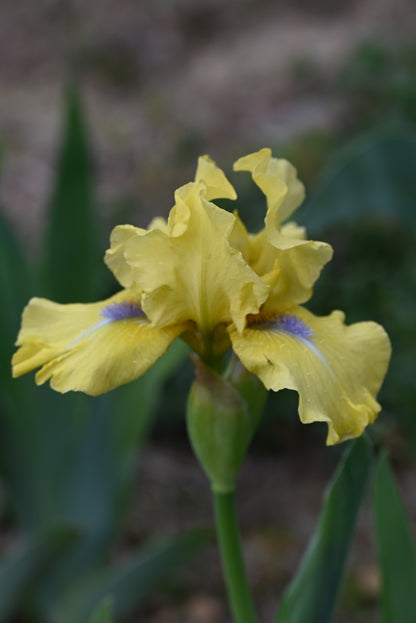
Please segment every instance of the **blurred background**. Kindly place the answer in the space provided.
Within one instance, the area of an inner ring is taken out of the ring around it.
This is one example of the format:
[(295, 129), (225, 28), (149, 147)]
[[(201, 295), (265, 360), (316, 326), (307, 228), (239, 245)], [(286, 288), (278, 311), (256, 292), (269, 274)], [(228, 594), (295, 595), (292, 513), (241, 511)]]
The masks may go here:
[[(0, 0), (0, 284), (2, 288), (0, 413), (0, 564), (0, 621), (71, 623), (85, 622), (106, 594), (115, 596), (116, 620), (152, 623), (225, 623), (228, 618), (216, 548), (201, 529), (211, 525), (209, 488), (188, 447), (183, 412), (193, 370), (180, 346), (144, 379), (94, 401), (80, 396), (62, 397), (35, 387), (33, 378), (10, 381), (9, 362), (23, 306), (31, 295), (49, 296), (61, 302), (96, 300), (113, 293), (118, 286), (101, 261), (113, 226), (125, 222), (145, 227), (154, 215), (168, 216), (175, 188), (192, 179), (198, 155), (208, 153), (223, 167), (239, 193), (238, 209), (253, 232), (262, 226), (265, 203), (246, 175), (230, 173), (233, 160), (266, 145), (293, 162), (307, 187), (307, 200), (296, 216), (312, 237), (333, 243), (335, 254), (316, 287), (309, 309), (324, 315), (336, 307), (346, 311), (348, 322), (372, 319), (384, 324), (393, 342), (393, 361), (380, 398), (384, 411), (370, 433), (376, 447), (389, 448), (413, 528), (416, 520), (415, 314), (416, 290), (416, 15), (412, 0), (278, 1), (267, 0), (156, 0), (150, 1)], [(296, 569), (319, 514), (322, 493), (343, 448), (324, 449), (325, 426), (301, 427), (296, 413), (297, 399), (290, 391), (269, 397), (265, 415), (239, 480), (238, 499), (251, 582), (264, 620), (271, 620), (279, 595)], [(369, 501), (364, 508), (335, 622), (373, 623), (380, 591)], [(152, 543), (156, 534), (167, 535), (163, 542)], [(143, 560), (152, 560), (153, 577)]]

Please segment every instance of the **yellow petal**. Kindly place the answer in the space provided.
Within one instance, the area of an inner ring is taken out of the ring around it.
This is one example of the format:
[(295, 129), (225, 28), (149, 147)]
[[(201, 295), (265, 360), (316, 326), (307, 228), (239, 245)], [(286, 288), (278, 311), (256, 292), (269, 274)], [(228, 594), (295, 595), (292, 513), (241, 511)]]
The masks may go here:
[(101, 394), (141, 376), (167, 349), (170, 344), (184, 329), (179, 326), (157, 329), (150, 327), (149, 322), (141, 310), (137, 294), (132, 291), (123, 291), (108, 299), (94, 304), (77, 304), (61, 305), (45, 299), (33, 298), (24, 310), (21, 329), (17, 342), (19, 348), (12, 360), (13, 376), (17, 377), (41, 366), (36, 376), (36, 383), (41, 384), (50, 379), (51, 388), (63, 393), (71, 390), (82, 391), (91, 395)]
[(195, 179), (196, 182), (202, 182), (205, 186), (203, 193), (206, 199), (210, 201), (219, 198), (223, 198), (236, 199), (237, 197), (235, 190), (226, 177), (224, 173), (209, 156), (207, 155), (199, 157)]
[(299, 226), (295, 221), (289, 221), (283, 225), (281, 229), (281, 233), (285, 236), (290, 239), (307, 240), (306, 229), (304, 226)]
[(233, 321), (241, 330), (244, 326), (246, 315), (257, 311), (266, 298), (268, 288), (247, 264), (240, 252), (231, 246), (228, 240), (237, 218), (206, 200), (201, 194), (203, 189), (201, 183), (190, 183), (175, 192), (176, 203), (169, 216), (167, 232), (160, 229), (138, 230), (129, 238), (130, 230), (119, 235), (116, 228), (111, 240), (119, 241), (125, 235), (124, 247), (111, 248), (104, 259), (119, 280), (128, 275), (142, 291), (142, 307), (154, 326), (165, 326), (193, 320), (203, 332), (210, 332), (219, 324)]
[(344, 313), (337, 311), (326, 317), (317, 317), (301, 307), (295, 307), (290, 313), (253, 317), (250, 326), (241, 334), (232, 329), (230, 333), (233, 348), (243, 364), (248, 370), (258, 375), (266, 387), (275, 391), (285, 388), (296, 390), (299, 395), (299, 412), (302, 422), (324, 421), (328, 423), (327, 443), (332, 444), (360, 435), (368, 423), (372, 423), (380, 409), (376, 396), (386, 373), (391, 351), (389, 339), (383, 328), (372, 322), (361, 322), (348, 326), (344, 325)]
[(245, 261), (249, 264), (251, 263), (252, 249), (251, 238), (253, 237), (248, 232), (244, 224), (240, 218), (237, 210), (234, 210), (235, 221), (230, 233), (228, 236), (228, 242), (233, 249), (240, 251)]
[(168, 224), (166, 220), (162, 217), (156, 217), (154, 218), (153, 218), (148, 227), (149, 230), (154, 229), (159, 229), (166, 232), (168, 231)]
[(269, 281), (270, 291), (265, 309), (286, 309), (294, 305), (300, 304), (309, 300), (312, 294), (313, 285), (318, 278), (324, 265), (332, 258), (332, 249), (330, 245), (318, 241), (300, 240), (298, 245), (284, 249), (275, 249), (276, 255), (276, 262), (280, 271)]
[(131, 288), (138, 285), (135, 282), (135, 272), (132, 268), (126, 261), (124, 255), (125, 248), (131, 238), (141, 234), (146, 231), (131, 225), (121, 225), (114, 228), (111, 234), (110, 241), (111, 247), (106, 253), (105, 260), (119, 282), (125, 288)]
[(234, 164), (234, 169), (238, 171), (248, 171), (252, 173), (253, 179), (267, 197), (267, 207), (266, 226), (270, 224), (280, 230), (280, 224), (290, 216), (303, 201), (305, 194), (303, 184), (298, 180), (296, 170), (287, 160), (274, 158), (269, 148), (265, 148), (239, 159)]
[(306, 301), (311, 297), (313, 285), (317, 279), (323, 267), (332, 258), (332, 248), (326, 243), (305, 240), (305, 230), (293, 223), (289, 223), (282, 228), (282, 236), (290, 238), (290, 242), (281, 250), (270, 243), (266, 229), (261, 230), (258, 234), (252, 235), (247, 234), (241, 224), (235, 233), (230, 238), (231, 243), (236, 247), (242, 250), (244, 257), (251, 267), (269, 287), (268, 299), (264, 304), (265, 309), (278, 309), (283, 310)]
[(265, 220), (265, 228), (256, 236), (251, 239), (250, 265), (270, 287), (270, 292), (267, 305), (272, 308), (277, 304), (280, 309), (307, 301), (312, 293), (312, 287), (323, 267), (333, 257), (330, 245), (322, 242), (306, 240), (306, 231), (292, 222), (281, 227), (281, 223), (300, 205), (304, 198), (304, 186), (297, 178), (296, 169), (286, 160), (272, 157), (271, 150), (266, 148), (242, 158), (235, 163), (234, 168), (238, 170), (247, 170), (251, 172), (254, 180), (266, 195), (268, 208)]

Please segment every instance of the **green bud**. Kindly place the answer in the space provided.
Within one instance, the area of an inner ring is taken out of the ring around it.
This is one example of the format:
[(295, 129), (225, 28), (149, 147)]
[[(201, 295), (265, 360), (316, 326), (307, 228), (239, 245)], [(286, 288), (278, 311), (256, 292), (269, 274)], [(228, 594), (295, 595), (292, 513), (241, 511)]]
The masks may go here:
[(243, 461), (254, 430), (246, 402), (235, 388), (218, 374), (205, 366), (194, 354), (192, 358), (196, 367), (196, 378), (191, 388), (188, 399), (187, 412), (187, 420), (188, 432), (192, 447), (199, 461), (211, 482), (212, 489), (216, 492), (223, 493), (234, 490), (236, 477)]
[(233, 353), (223, 377), (236, 389), (246, 402), (249, 410), (249, 414), (251, 418), (253, 429), (256, 430), (264, 408), (267, 399), (268, 393), (267, 389), (257, 376), (248, 371), (242, 364), (238, 358)]

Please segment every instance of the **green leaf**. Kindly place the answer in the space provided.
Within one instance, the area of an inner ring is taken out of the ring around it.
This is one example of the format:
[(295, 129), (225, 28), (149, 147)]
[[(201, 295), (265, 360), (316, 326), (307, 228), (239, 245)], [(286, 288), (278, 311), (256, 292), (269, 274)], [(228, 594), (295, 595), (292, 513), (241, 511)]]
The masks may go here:
[(45, 276), (49, 285), (49, 296), (62, 303), (77, 301), (89, 301), (93, 293), (93, 272), (96, 255), (96, 229), (93, 217), (92, 178), (92, 171), (88, 141), (80, 98), (77, 90), (73, 85), (68, 91), (66, 101), (65, 125), (62, 148), (59, 157), (57, 176), (50, 206), (49, 228), (47, 232)]
[(137, 450), (137, 443), (143, 443), (147, 436), (153, 415), (158, 404), (162, 399), (161, 394), (162, 385), (166, 380), (181, 364), (190, 349), (180, 340), (175, 340), (168, 350), (142, 377), (115, 390), (111, 395), (114, 399), (115, 407), (124, 417), (118, 417), (115, 421), (117, 428), (114, 432), (119, 450), (122, 454)]
[(344, 568), (358, 513), (372, 464), (372, 458), (369, 442), (363, 437), (352, 443), (346, 452), (325, 496), (324, 506), (317, 527), (300, 568), (297, 574), (284, 595), (281, 604), (276, 623), (328, 623), (331, 619), (342, 580)]
[(32, 278), (28, 265), (17, 240), (7, 222), (3, 217), (0, 210), (0, 289), (2, 298), (0, 308), (0, 384), (11, 382), (11, 357), (14, 350), (14, 344), (20, 324), (20, 318), (22, 310), (33, 290)]
[(382, 217), (401, 221), (414, 227), (416, 223), (416, 187), (414, 179), (414, 164), (416, 160), (416, 130), (411, 127), (392, 127), (374, 132), (356, 139), (342, 149), (334, 156), (301, 210), (299, 220), (306, 224), (310, 233), (316, 233), (326, 227), (369, 217)]
[(113, 619), (113, 602), (112, 598), (108, 597), (104, 599), (94, 611), (91, 616), (88, 620), (88, 623), (112, 623)]
[[(47, 392), (53, 404), (60, 404), (65, 413), (58, 409), (59, 416), (52, 406), (41, 416), (47, 443), (53, 445), (54, 453), (44, 452), (50, 458), (44, 469), (43, 481), (45, 493), (50, 493), (48, 500), (52, 516), (58, 514), (60, 521), (75, 522), (83, 530), (83, 536), (72, 551), (71, 550), (42, 588), (42, 602), (47, 609), (55, 599), (57, 594), (81, 572), (94, 566), (108, 546), (125, 513), (138, 453), (149, 431), (162, 384), (166, 377), (184, 356), (185, 350), (179, 342), (141, 378), (104, 396), (93, 398), (80, 395), (62, 396)], [(39, 459), (34, 467), (38, 470)], [(70, 406), (77, 410), (71, 413)]]
[(149, 592), (157, 588), (171, 576), (177, 570), (178, 566), (186, 562), (206, 543), (209, 535), (206, 531), (194, 531), (178, 536), (171, 536), (146, 545), (140, 552), (118, 566), (104, 568), (94, 573), (90, 573), (77, 579), (64, 595), (52, 613), (52, 619), (57, 623), (81, 623), (86, 620), (91, 613), (103, 599), (110, 595), (114, 601), (114, 610), (115, 616), (120, 617), (125, 615), (138, 605)]
[(415, 623), (416, 560), (416, 551), (408, 520), (387, 459), (384, 454), (378, 461), (375, 482), (374, 503), (377, 543), (382, 577), (381, 618), (381, 623)]
[(123, 481), (118, 489), (119, 496), (120, 512), (123, 509), (131, 481), (131, 475), (137, 463), (138, 452), (146, 440), (152, 426), (157, 407), (162, 398), (163, 384), (173, 371), (179, 367), (189, 350), (187, 346), (181, 340), (176, 340), (165, 354), (140, 378), (117, 389), (109, 395), (114, 415), (112, 422), (112, 437), (114, 441), (117, 458), (118, 473)]
[[(67, 396), (56, 395), (56, 399), (63, 404), (64, 412), (52, 410), (51, 415), (55, 417), (55, 426), (44, 418), (42, 424), (51, 445), (50, 429), (56, 440), (56, 447), (44, 466), (44, 479), (46, 491), (51, 493), (46, 500), (56, 521), (75, 523), (79, 527), (81, 534), (79, 541), (55, 567), (54, 573), (46, 578), (39, 591), (39, 599), (45, 611), (50, 609), (58, 594), (83, 572), (95, 566), (105, 555), (115, 531), (117, 516), (117, 502), (119, 495), (119, 488), (125, 485), (121, 477), (112, 435), (113, 420), (123, 415), (111, 409), (108, 395), (94, 398), (75, 394), (69, 396), (68, 411), (65, 407)], [(71, 412), (70, 407), (76, 407), (75, 399), (78, 399), (78, 409)], [(49, 474), (45, 472), (49, 464)]]
[(78, 534), (72, 529), (59, 529), (33, 538), (18, 551), (12, 554), (8, 558), (0, 560), (0, 621), (9, 620), (10, 615), (22, 606), (25, 595), (42, 576), (52, 569), (55, 561), (74, 541)]
[(34, 505), (28, 490), (28, 474), (32, 479), (33, 471), (27, 468), (26, 458), (33, 450), (33, 436), (30, 434), (36, 423), (25, 415), (31, 416), (36, 403), (34, 396), (34, 383), (29, 379), (11, 379), (11, 358), (14, 351), (14, 345), (18, 332), (23, 308), (34, 291), (33, 277), (19, 243), (0, 211), (0, 290), (2, 294), (0, 309), (0, 463), (15, 492), (14, 485), (18, 482), (22, 497), (13, 495), (13, 502), (19, 507), (21, 502), (29, 514), (33, 513)]

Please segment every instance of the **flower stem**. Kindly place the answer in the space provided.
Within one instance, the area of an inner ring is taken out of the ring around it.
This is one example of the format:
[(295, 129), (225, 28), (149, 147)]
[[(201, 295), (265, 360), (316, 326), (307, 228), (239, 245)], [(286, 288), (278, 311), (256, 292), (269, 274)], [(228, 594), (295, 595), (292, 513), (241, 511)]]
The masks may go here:
[(242, 554), (238, 527), (235, 510), (234, 491), (225, 493), (213, 492), (214, 499), (216, 526), (217, 535), (228, 594), (231, 609), (236, 623), (257, 623), (257, 618), (247, 580)]

